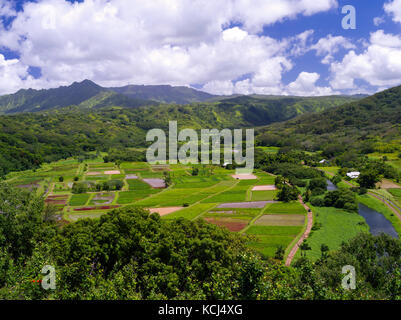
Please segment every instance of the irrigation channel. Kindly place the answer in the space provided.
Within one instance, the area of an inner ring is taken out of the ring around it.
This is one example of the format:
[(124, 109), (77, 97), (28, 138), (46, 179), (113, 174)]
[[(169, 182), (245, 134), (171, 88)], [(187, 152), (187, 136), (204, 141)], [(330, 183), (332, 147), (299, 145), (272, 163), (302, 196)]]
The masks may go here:
[[(389, 235), (395, 238), (398, 238), (398, 235), (391, 222), (386, 219), (384, 215), (360, 203), (359, 204), (359, 208), (358, 213), (363, 217), (370, 228), (371, 235), (378, 235), (384, 233)], [(327, 190), (332, 191), (337, 190), (337, 187), (329, 180), (327, 180), (328, 185)]]

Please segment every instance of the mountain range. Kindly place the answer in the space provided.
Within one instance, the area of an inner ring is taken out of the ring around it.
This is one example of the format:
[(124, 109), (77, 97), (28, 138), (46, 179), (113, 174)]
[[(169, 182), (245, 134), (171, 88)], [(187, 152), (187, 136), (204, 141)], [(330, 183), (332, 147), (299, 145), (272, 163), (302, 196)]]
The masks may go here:
[[(0, 114), (13, 114), (27, 112), (40, 112), (75, 106), (84, 109), (98, 109), (110, 107), (118, 107), (133, 108), (163, 104), (175, 104), (184, 105), (198, 103), (221, 103), (226, 105), (239, 104), (260, 104), (280, 106), (301, 102), (308, 105), (297, 109), (294, 114), (317, 111), (352, 100), (361, 98), (360, 96), (344, 97), (338, 96), (309, 98), (254, 95), (248, 96), (235, 95), (231, 96), (219, 96), (213, 95), (187, 87), (175, 87), (167, 85), (154, 86), (136, 85), (130, 85), (121, 87), (105, 88), (89, 80), (85, 80), (81, 82), (75, 82), (69, 86), (63, 86), (58, 88), (37, 90), (33, 89), (22, 89), (13, 94), (0, 96)], [(316, 103), (320, 106), (315, 108)], [(322, 100), (326, 102), (321, 105)]]
[(14, 94), (6, 95), (0, 97), (0, 113), (7, 114), (26, 112), (37, 112), (61, 108), (69, 106), (78, 106), (86, 108), (100, 108), (109, 106), (134, 107), (164, 103), (189, 104), (195, 102), (204, 102), (216, 96), (187, 87), (174, 87), (166, 85), (162, 86), (137, 86), (131, 85), (122, 87), (110, 88), (104, 88), (89, 80), (85, 80), (81, 82), (75, 82), (69, 86), (63, 86), (58, 88), (37, 90), (31, 89), (24, 89), (20, 90)]

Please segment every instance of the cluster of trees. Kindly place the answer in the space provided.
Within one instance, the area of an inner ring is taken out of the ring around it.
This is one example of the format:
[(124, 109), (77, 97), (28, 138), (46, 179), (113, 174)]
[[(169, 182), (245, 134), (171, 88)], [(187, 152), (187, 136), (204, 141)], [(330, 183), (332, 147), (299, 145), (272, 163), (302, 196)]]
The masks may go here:
[(333, 207), (346, 210), (352, 212), (358, 212), (358, 206), (356, 198), (356, 194), (350, 189), (345, 189), (340, 188), (340, 189), (332, 191), (327, 192), (323, 197), (313, 197), (309, 200), (313, 206), (324, 207)]
[(109, 150), (108, 155), (107, 155), (103, 158), (105, 163), (114, 162), (112, 163), (131, 162), (145, 162), (146, 160), (146, 153), (145, 151), (133, 150), (121, 150), (111, 149), (113, 150)]
[[(297, 261), (293, 267), (287, 267), (276, 260), (264, 261), (246, 246), (246, 238), (202, 221), (195, 222), (182, 219), (166, 222), (157, 214), (151, 214), (139, 208), (128, 208), (116, 210), (97, 219), (86, 219), (66, 225), (60, 224), (51, 218), (52, 212), (45, 207), (43, 199), (29, 192), (12, 188), (5, 184), (0, 184), (0, 299), (221, 299), (401, 299), (401, 241), (385, 235), (374, 237), (368, 234), (362, 234), (342, 246), (338, 252), (327, 252), (314, 264), (304, 257)], [(33, 283), (31, 279), (42, 279), (41, 270), (44, 265), (54, 266), (56, 273), (56, 290), (43, 290), (38, 283)], [(343, 265), (352, 265), (357, 269), (357, 290), (345, 291), (341, 286)]]
[(89, 191), (118, 191), (122, 189), (124, 185), (124, 182), (120, 180), (107, 180), (109, 181), (105, 181), (102, 183), (96, 183), (88, 181), (78, 182), (74, 182), (73, 186), (72, 187), (72, 193), (76, 194), (80, 194), (85, 193)]
[(278, 190), (277, 196), (277, 200), (285, 202), (289, 202), (298, 199), (299, 192), (297, 188), (289, 183), (289, 181), (284, 177), (280, 175), (275, 178), (275, 185), (279, 191)]

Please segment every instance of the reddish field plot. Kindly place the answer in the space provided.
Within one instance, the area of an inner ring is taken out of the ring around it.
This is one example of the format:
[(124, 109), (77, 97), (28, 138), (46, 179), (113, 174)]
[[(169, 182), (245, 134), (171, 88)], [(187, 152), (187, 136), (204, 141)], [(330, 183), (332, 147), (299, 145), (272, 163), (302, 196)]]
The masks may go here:
[(86, 175), (89, 176), (93, 176), (102, 175), (102, 172), (87, 172)]
[(171, 171), (169, 166), (167, 165), (152, 165), (151, 167), (152, 171)]
[(237, 219), (221, 218), (205, 218), (206, 223), (207, 222), (218, 226), (227, 228), (229, 231), (234, 232), (238, 232), (242, 230), (248, 225), (248, 221), (242, 221)]
[(75, 208), (74, 211), (85, 211), (102, 210), (106, 210), (118, 208), (121, 206), (117, 205), (114, 205), (112, 206), (97, 206), (89, 207)]
[(66, 200), (60, 200), (46, 199), (45, 202), (46, 204), (59, 205), (66, 205)]

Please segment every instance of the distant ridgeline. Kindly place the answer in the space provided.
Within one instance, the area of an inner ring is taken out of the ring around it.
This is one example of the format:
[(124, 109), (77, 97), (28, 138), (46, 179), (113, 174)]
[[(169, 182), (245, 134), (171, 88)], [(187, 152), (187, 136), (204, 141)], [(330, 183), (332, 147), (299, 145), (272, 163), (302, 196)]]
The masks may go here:
[(339, 107), (329, 109), (317, 114), (310, 114), (301, 116), (283, 123), (278, 123), (258, 130), (259, 140), (263, 145), (274, 146), (287, 146), (299, 148), (310, 151), (323, 150), (328, 157), (334, 156), (349, 150), (353, 150), (364, 153), (370, 153), (375, 151), (375, 147), (380, 143), (390, 145), (395, 143), (399, 145), (401, 137), (401, 86), (384, 91), (363, 99), (345, 104)]
[(19, 171), (37, 167), (42, 163), (78, 155), (90, 151), (108, 151), (112, 148), (124, 150), (131, 148), (146, 147), (145, 138), (148, 130), (158, 128), (168, 130), (168, 120), (178, 121), (179, 129), (188, 128), (198, 129), (207, 128), (241, 128), (265, 126), (277, 122), (285, 121), (306, 113), (321, 112), (359, 99), (359, 96), (301, 97), (252, 96), (217, 97), (190, 88), (163, 86), (129, 86), (121, 88), (105, 89), (87, 80), (80, 83), (75, 83), (68, 87), (45, 90), (20, 90), (16, 94), (0, 97), (0, 110), (3, 114), (0, 118), (0, 177), (11, 171)]

